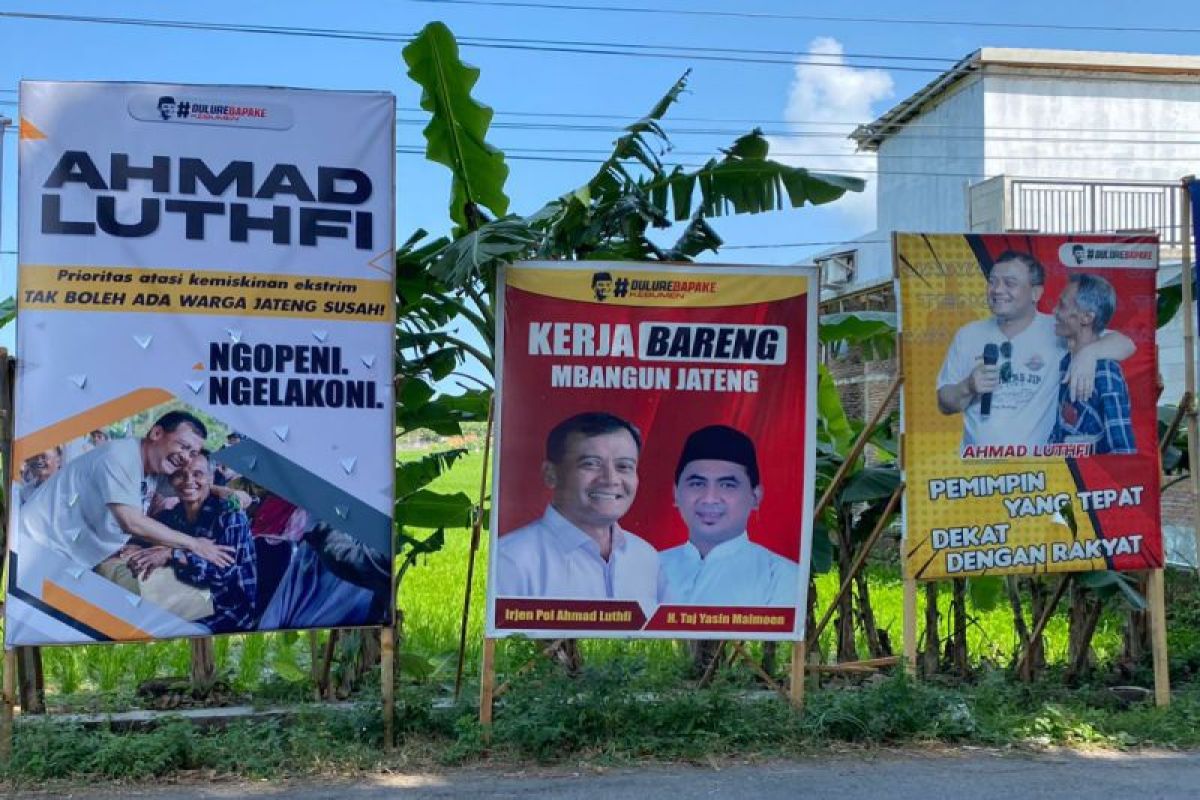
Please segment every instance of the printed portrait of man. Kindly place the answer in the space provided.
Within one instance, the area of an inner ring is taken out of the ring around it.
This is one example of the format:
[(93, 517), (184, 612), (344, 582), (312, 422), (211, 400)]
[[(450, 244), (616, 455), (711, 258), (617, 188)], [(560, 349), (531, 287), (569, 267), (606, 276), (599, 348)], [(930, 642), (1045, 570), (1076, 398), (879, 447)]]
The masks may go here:
[(169, 120), (176, 115), (177, 105), (175, 99), (170, 96), (163, 96), (158, 99), (157, 107), (161, 117), (164, 121)]
[(1065, 376), (1058, 369), (1068, 351), (1066, 342), (1056, 331), (1055, 317), (1036, 310), (1045, 288), (1045, 267), (1030, 254), (1008, 251), (1000, 255), (987, 273), (986, 301), (991, 316), (967, 323), (956, 332), (942, 364), (937, 380), (937, 405), (942, 414), (962, 414), (963, 424), (962, 445), (1041, 445), (1049, 442), (1055, 426), (1061, 383), (1071, 401), (1090, 397), (1094, 389), (1098, 361), (1123, 361), (1136, 351), (1130, 338), (1112, 330), (1079, 347), (1070, 358)]
[(612, 294), (614, 286), (614, 281), (610, 272), (598, 272), (593, 274), (591, 285), (596, 300), (601, 301), (607, 300)]
[(22, 508), (18, 530), (22, 546), (31, 545), (55, 551), (84, 568), (91, 569), (122, 550), (132, 537), (184, 551), (222, 568), (234, 563), (230, 549), (207, 539), (178, 532), (151, 518), (148, 512), (155, 489), (173, 473), (185, 467), (202, 448), (208, 432), (201, 420), (183, 411), (169, 411), (157, 419), (143, 438), (117, 439), (73, 459), (47, 479)]
[[(1128, 388), (1120, 362), (1103, 358), (1097, 362), (1094, 388), (1090, 396), (1071, 399), (1064, 387), (1060, 386), (1057, 418), (1051, 441), (1055, 443), (1090, 444), (1094, 455), (1136, 453)], [(1084, 273), (1071, 276), (1055, 307), (1055, 333), (1067, 343), (1067, 353), (1060, 362), (1060, 374), (1066, 374), (1075, 353), (1097, 340), (1103, 334), (1117, 307), (1117, 295), (1111, 284), (1104, 277)]]
[(545, 443), (545, 457), (540, 470), (542, 481), (553, 495), (541, 518), (499, 538), (495, 575), (497, 596), (638, 601), (647, 611), (657, 604), (659, 593), (659, 558), (656, 549), (634, 533), (624, 530), (618, 522), (632, 507), (639, 485), (638, 467), (643, 438), (635, 426), (620, 417), (604, 412), (583, 412), (562, 421), (551, 430)]
[(720, 606), (795, 606), (800, 575), (797, 564), (749, 540), (749, 519), (760, 506), (764, 495), (754, 442), (740, 430), (724, 425), (711, 425), (693, 432), (685, 441), (675, 472), (674, 502), (688, 530), (688, 542), (660, 553), (665, 584), (663, 602)]

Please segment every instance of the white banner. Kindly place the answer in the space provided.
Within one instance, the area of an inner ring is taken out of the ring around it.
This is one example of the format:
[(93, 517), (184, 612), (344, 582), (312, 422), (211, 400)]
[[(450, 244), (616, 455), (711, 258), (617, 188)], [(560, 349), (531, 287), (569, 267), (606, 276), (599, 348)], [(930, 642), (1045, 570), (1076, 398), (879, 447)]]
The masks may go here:
[(254, 87), (95, 83), (22, 82), (20, 96), (17, 381), (10, 571), (6, 646), (158, 638), (249, 630), (379, 624), (390, 619), (391, 514), (393, 501), (392, 384), (394, 205), (394, 97), (381, 92), (333, 92)]

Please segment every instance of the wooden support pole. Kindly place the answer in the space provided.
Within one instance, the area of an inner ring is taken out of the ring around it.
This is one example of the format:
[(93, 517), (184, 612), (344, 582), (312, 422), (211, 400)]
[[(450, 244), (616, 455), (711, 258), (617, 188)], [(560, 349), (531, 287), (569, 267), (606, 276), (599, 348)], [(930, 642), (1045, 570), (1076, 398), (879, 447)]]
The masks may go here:
[[(0, 763), (7, 767), (10, 762), (12, 753), (14, 713), (16, 698), (17, 663), (15, 651), (6, 647), (3, 651), (3, 675), (0, 702)], [(0, 474), (4, 486), (12, 486), (14, 482), (11, 467), (11, 411), (13, 404), (12, 386), (10, 378), (8, 350), (0, 347)], [(0, 514), (0, 529), (4, 536), (5, 569), (1, 574), (6, 574), (12, 565), (8, 558), (9, 542), (7, 527), (7, 514)]]
[(332, 663), (338, 636), (338, 629), (331, 629), (326, 644), (318, 685), (318, 694), (321, 699), (331, 699), (333, 695), (330, 678)]
[(0, 764), (7, 766), (11, 760), (13, 739), (14, 713), (16, 694), (16, 678), (17, 664), (14, 650), (5, 648), (4, 652), (3, 675), (3, 695), (0, 707)]
[(782, 696), (785, 701), (791, 702), (791, 696), (789, 690), (785, 690), (770, 674), (766, 672), (763, 668), (746, 650), (742, 642), (734, 641), (733, 646), (735, 654), (740, 657), (763, 682)]
[(902, 623), (903, 655), (905, 670), (910, 677), (916, 677), (917, 670), (917, 584), (914, 578), (908, 575), (906, 566), (903, 580)]
[[(1181, 262), (1182, 308), (1184, 315), (1184, 342), (1185, 390), (1197, 396), (1196, 374), (1196, 361), (1197, 355), (1195, 347), (1196, 311), (1193, 306), (1193, 288), (1192, 215), (1189, 185), (1195, 176), (1189, 176), (1183, 179), (1181, 205), (1181, 233), (1182, 255)], [(1197, 418), (1197, 411), (1194, 405), (1187, 413), (1189, 462), (1189, 471), (1194, 498), (1200, 498), (1200, 422)], [(1193, 521), (1197, 561), (1196, 568), (1200, 572), (1200, 502), (1194, 502), (1193, 507)]]
[[(14, 482), (12, 466), (12, 452), (13, 366), (6, 348), (0, 348), (0, 474), (4, 486), (12, 486)], [(5, 646), (3, 652), (3, 677), (0, 692), (0, 763), (7, 767), (12, 758), (14, 718), (17, 694), (17, 681), (18, 665), (16, 651)], [(0, 575), (6, 575), (11, 566), (9, 555), (8, 514), (0, 514), (0, 531), (3, 535), (5, 568)]]
[(817, 505), (814, 512), (814, 518), (820, 518), (825, 509), (832, 500), (846, 474), (862, 452), (883, 415), (902, 385), (903, 376), (898, 374), (892, 383), (885, 397), (873, 414), (871, 419), (863, 428), (847, 456), (843, 461)]
[(828, 665), (812, 665), (807, 668), (811, 671), (822, 672), (836, 672), (846, 670), (859, 670), (876, 671), (881, 668), (895, 666), (901, 662), (901, 657), (897, 656), (882, 657)]
[(541, 650), (540, 654), (529, 659), (516, 670), (511, 677), (495, 687), (492, 694), (493, 701), (499, 698), (511, 688), (513, 679), (528, 672), (537, 662), (539, 658), (550, 658), (568, 640), (562, 639), (557, 639), (552, 641)]
[(383, 720), (384, 746), (385, 751), (391, 751), (395, 744), (394, 722), (395, 718), (395, 671), (394, 667), (395, 629), (393, 625), (384, 625), (380, 630), (381, 658), (381, 674), (380, 679)]
[(215, 659), (215, 643), (213, 637), (199, 637), (190, 640), (190, 681), (192, 691), (201, 696), (206, 696), (212, 691), (217, 679), (217, 675)]
[(727, 642), (726, 640), (720, 640), (716, 649), (713, 653), (697, 685), (698, 688), (704, 688), (712, 681), (721, 662)]
[[(321, 659), (320, 634), (320, 630), (309, 630), (308, 636), (310, 655), (310, 673), (314, 686), (319, 684), (321, 672)], [(318, 701), (320, 698), (318, 688)]]
[(1164, 708), (1170, 704), (1170, 681), (1168, 665), (1167, 636), (1165, 614), (1165, 574), (1163, 569), (1150, 571), (1148, 583), (1148, 602), (1150, 618), (1155, 700), (1156, 706)]
[(842, 599), (851, 588), (855, 577), (862, 568), (870, 552), (885, 528), (888, 520), (898, 504), (904, 490), (904, 484), (900, 483), (894, 490), (884, 510), (874, 528), (859, 550), (849, 572), (844, 578), (838, 592), (831, 602), (823, 616), (815, 628), (813, 636), (814, 640), (818, 640), (835, 612)]
[(461, 693), (465, 660), (466, 640), (474, 577), (476, 555), (479, 548), (487, 485), (490, 450), (491, 446), (495, 401), (493, 396), (489, 406), (485, 436), (479, 495), (479, 499), (474, 511), (463, 606), (461, 615), (459, 643), (457, 657), (454, 697), (457, 703)]
[(480, 683), (480, 697), (479, 720), (482, 727), (485, 742), (490, 741), (493, 712), (495, 680), (495, 666), (494, 662), (496, 640), (485, 636), (483, 644)]
[(803, 712), (805, 699), (805, 683), (807, 652), (807, 643), (804, 639), (794, 643), (792, 652), (788, 698), (790, 703), (797, 713)]

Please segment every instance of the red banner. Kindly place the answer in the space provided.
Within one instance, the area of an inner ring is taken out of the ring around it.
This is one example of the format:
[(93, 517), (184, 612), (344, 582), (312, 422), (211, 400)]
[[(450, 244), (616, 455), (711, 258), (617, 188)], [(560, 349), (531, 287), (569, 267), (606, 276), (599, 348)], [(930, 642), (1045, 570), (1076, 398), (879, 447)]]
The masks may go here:
[[(575, 632), (623, 631), (632, 636), (669, 636), (718, 632), (766, 638), (792, 636), (802, 629), (801, 581), (807, 579), (808, 526), (812, 492), (815, 301), (809, 272), (797, 268), (695, 267), (592, 263), (585, 265), (521, 264), (508, 272), (503, 293), (497, 460), (495, 464), (489, 630), (496, 634), (564, 629), (552, 620), (513, 618), (514, 598), (539, 600), (533, 609), (557, 611), (567, 599), (601, 612), (612, 602), (634, 602), (644, 612), (640, 623), (586, 618)], [(642, 630), (646, 618), (666, 618), (660, 605), (696, 606), (691, 623), (652, 624)], [(772, 623), (750, 621), (766, 608)]]

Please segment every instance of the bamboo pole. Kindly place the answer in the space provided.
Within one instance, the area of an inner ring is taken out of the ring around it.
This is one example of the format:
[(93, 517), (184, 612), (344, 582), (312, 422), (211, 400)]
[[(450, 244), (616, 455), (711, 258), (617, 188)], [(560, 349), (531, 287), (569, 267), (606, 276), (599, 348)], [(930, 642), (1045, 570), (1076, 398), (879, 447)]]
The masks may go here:
[[(1185, 389), (1195, 397), (1197, 392), (1195, 364), (1197, 355), (1195, 345), (1196, 311), (1193, 306), (1193, 292), (1192, 215), (1189, 185), (1195, 176), (1186, 176), (1181, 187), (1182, 196), (1181, 211), (1181, 242), (1182, 246), (1181, 275), (1184, 321), (1184, 347)], [(1196, 546), (1196, 569), (1200, 572), (1200, 430), (1198, 426), (1197, 411), (1194, 405), (1187, 413), (1188, 432), (1189, 466), (1193, 496), (1193, 521)]]
[(814, 518), (819, 518), (832, 499), (846, 474), (862, 452), (883, 415), (899, 390), (903, 381), (903, 376), (898, 374), (890, 386), (887, 394), (873, 414), (871, 419), (863, 428), (846, 457), (836, 472), (814, 511)]
[(381, 627), (380, 632), (381, 658), (381, 693), (383, 720), (384, 742), (384, 751), (391, 751), (395, 744), (394, 728), (395, 710), (395, 672), (394, 667), (395, 627), (389, 624)]
[(495, 404), (494, 396), (489, 404), (485, 437), (479, 496), (479, 500), (474, 513), (463, 606), (460, 623), (460, 633), (457, 660), (454, 696), (456, 703), (460, 696), (464, 669), (466, 641), (476, 556), (480, 542), (484, 503), (486, 493)]
[(7, 766), (11, 760), (13, 736), (14, 712), (15, 705), (17, 664), (14, 650), (6, 648), (4, 650), (3, 697), (0, 706), (0, 764)]
[(495, 681), (495, 666), (494, 662), (496, 640), (485, 636), (483, 644), (480, 684), (480, 697), (479, 720), (482, 727), (485, 742), (490, 741), (493, 713)]
[(807, 640), (798, 640), (793, 646), (790, 669), (790, 678), (788, 696), (790, 703), (797, 713), (802, 713), (804, 709), (805, 697), (805, 685), (807, 650)]
[(555, 639), (543, 648), (540, 653), (529, 659), (516, 670), (509, 679), (495, 686), (492, 695), (493, 702), (512, 688), (513, 681), (533, 668), (537, 663), (539, 658), (551, 658), (554, 652), (568, 641), (564, 639)]
[[(309, 630), (308, 635), (310, 654), (310, 675), (314, 685), (319, 684), (321, 671), (321, 650), (319, 637), (320, 633), (319, 630)], [(317, 699), (320, 700), (319, 689)]]
[(914, 578), (908, 574), (907, 562), (904, 566), (902, 629), (904, 667), (910, 677), (916, 677), (917, 671), (917, 584)]
[(697, 685), (697, 688), (704, 688), (712, 681), (721, 662), (724, 654), (724, 650), (727, 644), (727, 640), (720, 640), (716, 649), (713, 653)]
[(765, 684), (779, 694), (790, 703), (791, 699), (790, 689), (785, 689), (746, 651), (742, 642), (736, 640), (732, 645), (736, 655), (740, 657)]
[[(15, 705), (16, 701), (17, 662), (15, 651), (4, 641), (2, 695), (0, 699), (0, 764), (6, 766), (11, 762)], [(8, 351), (0, 347), (0, 471), (5, 487), (13, 484), (11, 467), (12, 463), (11, 411), (13, 407), (13, 395)], [(0, 515), (0, 530), (3, 534), (5, 566), (4, 575), (11, 566), (9, 555), (9, 538), (7, 528), (7, 514)], [(4, 632), (7, 639), (7, 626)]]
[(333, 695), (330, 678), (333, 659), (339, 631), (338, 629), (331, 629), (327, 640), (318, 683), (318, 694), (321, 699), (332, 699)]
[(813, 635), (814, 641), (819, 638), (835, 612), (839, 603), (850, 589), (856, 576), (862, 568), (870, 551), (873, 547), (882, 533), (890, 516), (899, 502), (904, 490), (904, 484), (900, 483), (895, 489), (890, 497), (884, 510), (871, 533), (860, 549), (850, 569), (849, 574), (844, 577), (837, 593), (816, 627)]
[(1157, 707), (1164, 708), (1170, 704), (1170, 681), (1168, 665), (1167, 636), (1165, 614), (1165, 570), (1157, 569), (1150, 572), (1148, 583), (1148, 602), (1150, 615), (1155, 701)]
[[(911, 678), (917, 677), (917, 584), (907, 557), (908, 530), (906, 509), (902, 509), (901, 565), (902, 575), (902, 653), (905, 672)], [(897, 248), (898, 234), (893, 231), (890, 242), (893, 262), (893, 283), (896, 296), (896, 309), (898, 325), (896, 348), (898, 376), (904, 377), (904, 339), (902, 305), (899, 288), (899, 273), (900, 267)], [(903, 412), (906, 408), (907, 395), (902, 390), (900, 400), (902, 410), (899, 437), (899, 449), (898, 465), (901, 470), (901, 480), (906, 482), (907, 478), (905, 453), (906, 435)]]
[(885, 667), (896, 666), (902, 659), (897, 656), (887, 656), (878, 658), (868, 659), (851, 662), (842, 662), (837, 664), (821, 665), (810, 665), (807, 669), (813, 672), (824, 673), (853, 672), (873, 672)]

